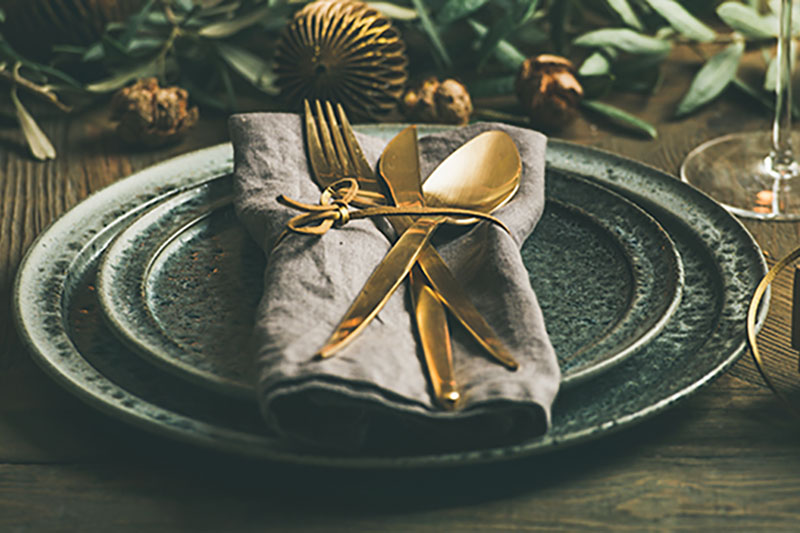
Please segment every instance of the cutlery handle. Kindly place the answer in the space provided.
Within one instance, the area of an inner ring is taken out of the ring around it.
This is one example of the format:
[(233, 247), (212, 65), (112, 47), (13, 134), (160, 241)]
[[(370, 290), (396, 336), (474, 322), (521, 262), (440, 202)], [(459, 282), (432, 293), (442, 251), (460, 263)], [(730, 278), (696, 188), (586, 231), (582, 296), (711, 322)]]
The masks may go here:
[(451, 410), (455, 408), (460, 397), (453, 372), (452, 352), (450, 342), (450, 338), (444, 306), (434, 292), (425, 282), (425, 277), (416, 265), (409, 274), (412, 298), (419, 335), (430, 379), (434, 392), (434, 396), (439, 404), (446, 409)]

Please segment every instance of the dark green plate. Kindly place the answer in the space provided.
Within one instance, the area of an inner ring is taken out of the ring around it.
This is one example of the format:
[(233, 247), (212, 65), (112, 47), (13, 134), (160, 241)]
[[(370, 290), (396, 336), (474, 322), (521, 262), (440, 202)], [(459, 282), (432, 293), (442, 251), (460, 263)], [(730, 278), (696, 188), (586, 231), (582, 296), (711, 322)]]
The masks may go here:
[[(226, 176), (191, 189), (157, 204), (120, 233), (106, 252), (98, 272), (98, 297), (111, 327), (129, 347), (171, 372), (223, 393), (254, 398), (252, 362), (246, 347), (260, 293), (264, 268), (263, 252), (249, 238), (232, 210), (232, 177)], [(679, 304), (684, 273), (676, 249), (663, 228), (642, 210), (615, 193), (578, 178), (555, 174), (547, 183), (546, 210), (534, 235), (523, 245), (522, 254), (543, 311), (562, 370), (562, 387), (573, 385), (619, 363), (659, 333)]]
[[(582, 175), (616, 190), (643, 207), (667, 230), (679, 251), (685, 270), (684, 292), (679, 307), (656, 337), (599, 378), (579, 384), (560, 394), (553, 409), (553, 425), (548, 433), (540, 438), (505, 447), (448, 453), (383, 456), (350, 456), (328, 455), (287, 447), (266, 433), (253, 402), (208, 393), (207, 389), (159, 371), (127, 349), (106, 326), (96, 297), (95, 280), (98, 261), (111, 240), (137, 216), (166, 197), (230, 171), (230, 145), (210, 148), (159, 164), (94, 194), (65, 215), (39, 236), (22, 263), (15, 285), (14, 303), (18, 329), (36, 361), (57, 381), (88, 403), (139, 427), (185, 441), (243, 455), (297, 463), (357, 467), (441, 466), (512, 459), (595, 438), (652, 416), (712, 380), (731, 365), (745, 348), (744, 321), (750, 294), (766, 270), (760, 250), (743, 227), (718, 204), (669, 175), (613, 155), (565, 143), (551, 141), (548, 151), (548, 174)], [(361, 128), (365, 132), (391, 136), (398, 128)]]

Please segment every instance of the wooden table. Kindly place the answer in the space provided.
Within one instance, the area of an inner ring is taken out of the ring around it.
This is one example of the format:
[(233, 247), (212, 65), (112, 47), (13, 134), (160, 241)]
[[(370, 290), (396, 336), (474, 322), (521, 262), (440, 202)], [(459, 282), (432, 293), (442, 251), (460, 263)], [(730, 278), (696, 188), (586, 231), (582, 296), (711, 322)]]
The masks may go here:
[[(762, 383), (749, 356), (743, 357), (729, 372), (684, 402), (652, 420), (590, 444), (507, 464), (438, 471), (380, 472), (332, 471), (244, 461), (222, 457), (134, 430), (82, 404), (39, 370), (19, 342), (10, 316), (10, 289), (21, 257), (39, 231), (88, 194), (156, 161), (226, 140), (224, 117), (206, 118), (184, 143), (170, 148), (138, 152), (120, 145), (110, 131), (103, 106), (75, 116), (45, 120), (44, 128), (60, 152), (55, 162), (32, 162), (12, 124), (0, 124), (0, 453), (0, 531), (477, 531), (499, 531), (606, 528), (615, 530), (690, 529), (797, 530), (800, 526), (800, 420), (790, 419)], [(683, 157), (698, 143), (724, 133), (769, 127), (769, 113), (733, 92), (688, 120), (673, 121), (670, 114), (696, 64), (691, 57), (670, 62), (662, 91), (655, 97), (619, 96), (615, 103), (658, 124), (661, 138), (655, 141), (638, 139), (597, 122), (578, 121), (559, 136), (626, 155), (675, 174)], [(776, 285), (772, 315), (762, 335), (765, 353), (784, 388), (798, 381), (796, 355), (786, 349), (789, 278)], [(800, 244), (800, 224), (745, 222), (769, 257), (775, 258)]]

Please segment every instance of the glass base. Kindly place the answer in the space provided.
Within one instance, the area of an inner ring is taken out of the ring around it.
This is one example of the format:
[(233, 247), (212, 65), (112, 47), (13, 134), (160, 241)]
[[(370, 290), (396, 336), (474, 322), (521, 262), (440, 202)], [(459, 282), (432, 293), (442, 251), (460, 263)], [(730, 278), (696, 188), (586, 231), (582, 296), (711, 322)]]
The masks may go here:
[[(800, 221), (800, 166), (795, 162), (782, 166), (774, 164), (771, 155), (771, 135), (767, 132), (750, 132), (733, 134), (717, 138), (700, 145), (689, 154), (681, 166), (681, 179), (709, 195), (737, 216), (766, 220)], [(792, 138), (794, 147), (800, 147), (800, 135), (794, 134)]]

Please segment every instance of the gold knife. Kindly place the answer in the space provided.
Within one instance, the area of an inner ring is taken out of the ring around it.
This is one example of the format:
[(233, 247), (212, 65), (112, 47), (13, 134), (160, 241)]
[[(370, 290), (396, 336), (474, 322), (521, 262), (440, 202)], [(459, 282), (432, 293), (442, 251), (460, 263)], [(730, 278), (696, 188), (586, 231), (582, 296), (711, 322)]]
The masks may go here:
[(346, 345), (363, 329), (385, 304), (409, 272), (423, 248), (429, 241), (432, 235), (432, 230), (438, 223), (438, 218), (422, 217), (401, 235), (389, 252), (373, 272), (361, 291), (345, 314), (334, 334), (317, 354), (321, 358), (329, 357)]
[[(426, 284), (424, 274), (416, 264), (409, 274), (409, 280), (418, 333), (435, 398), (440, 405), (447, 409), (454, 409), (460, 397), (454, 375), (451, 345), (444, 304)], [(422, 207), (425, 203), (422, 191), (416, 127), (410, 126), (397, 135), (397, 140), (385, 148), (382, 159), (393, 163), (381, 163), (381, 175), (392, 199), (397, 206)], [(400, 222), (401, 226), (408, 226)]]

